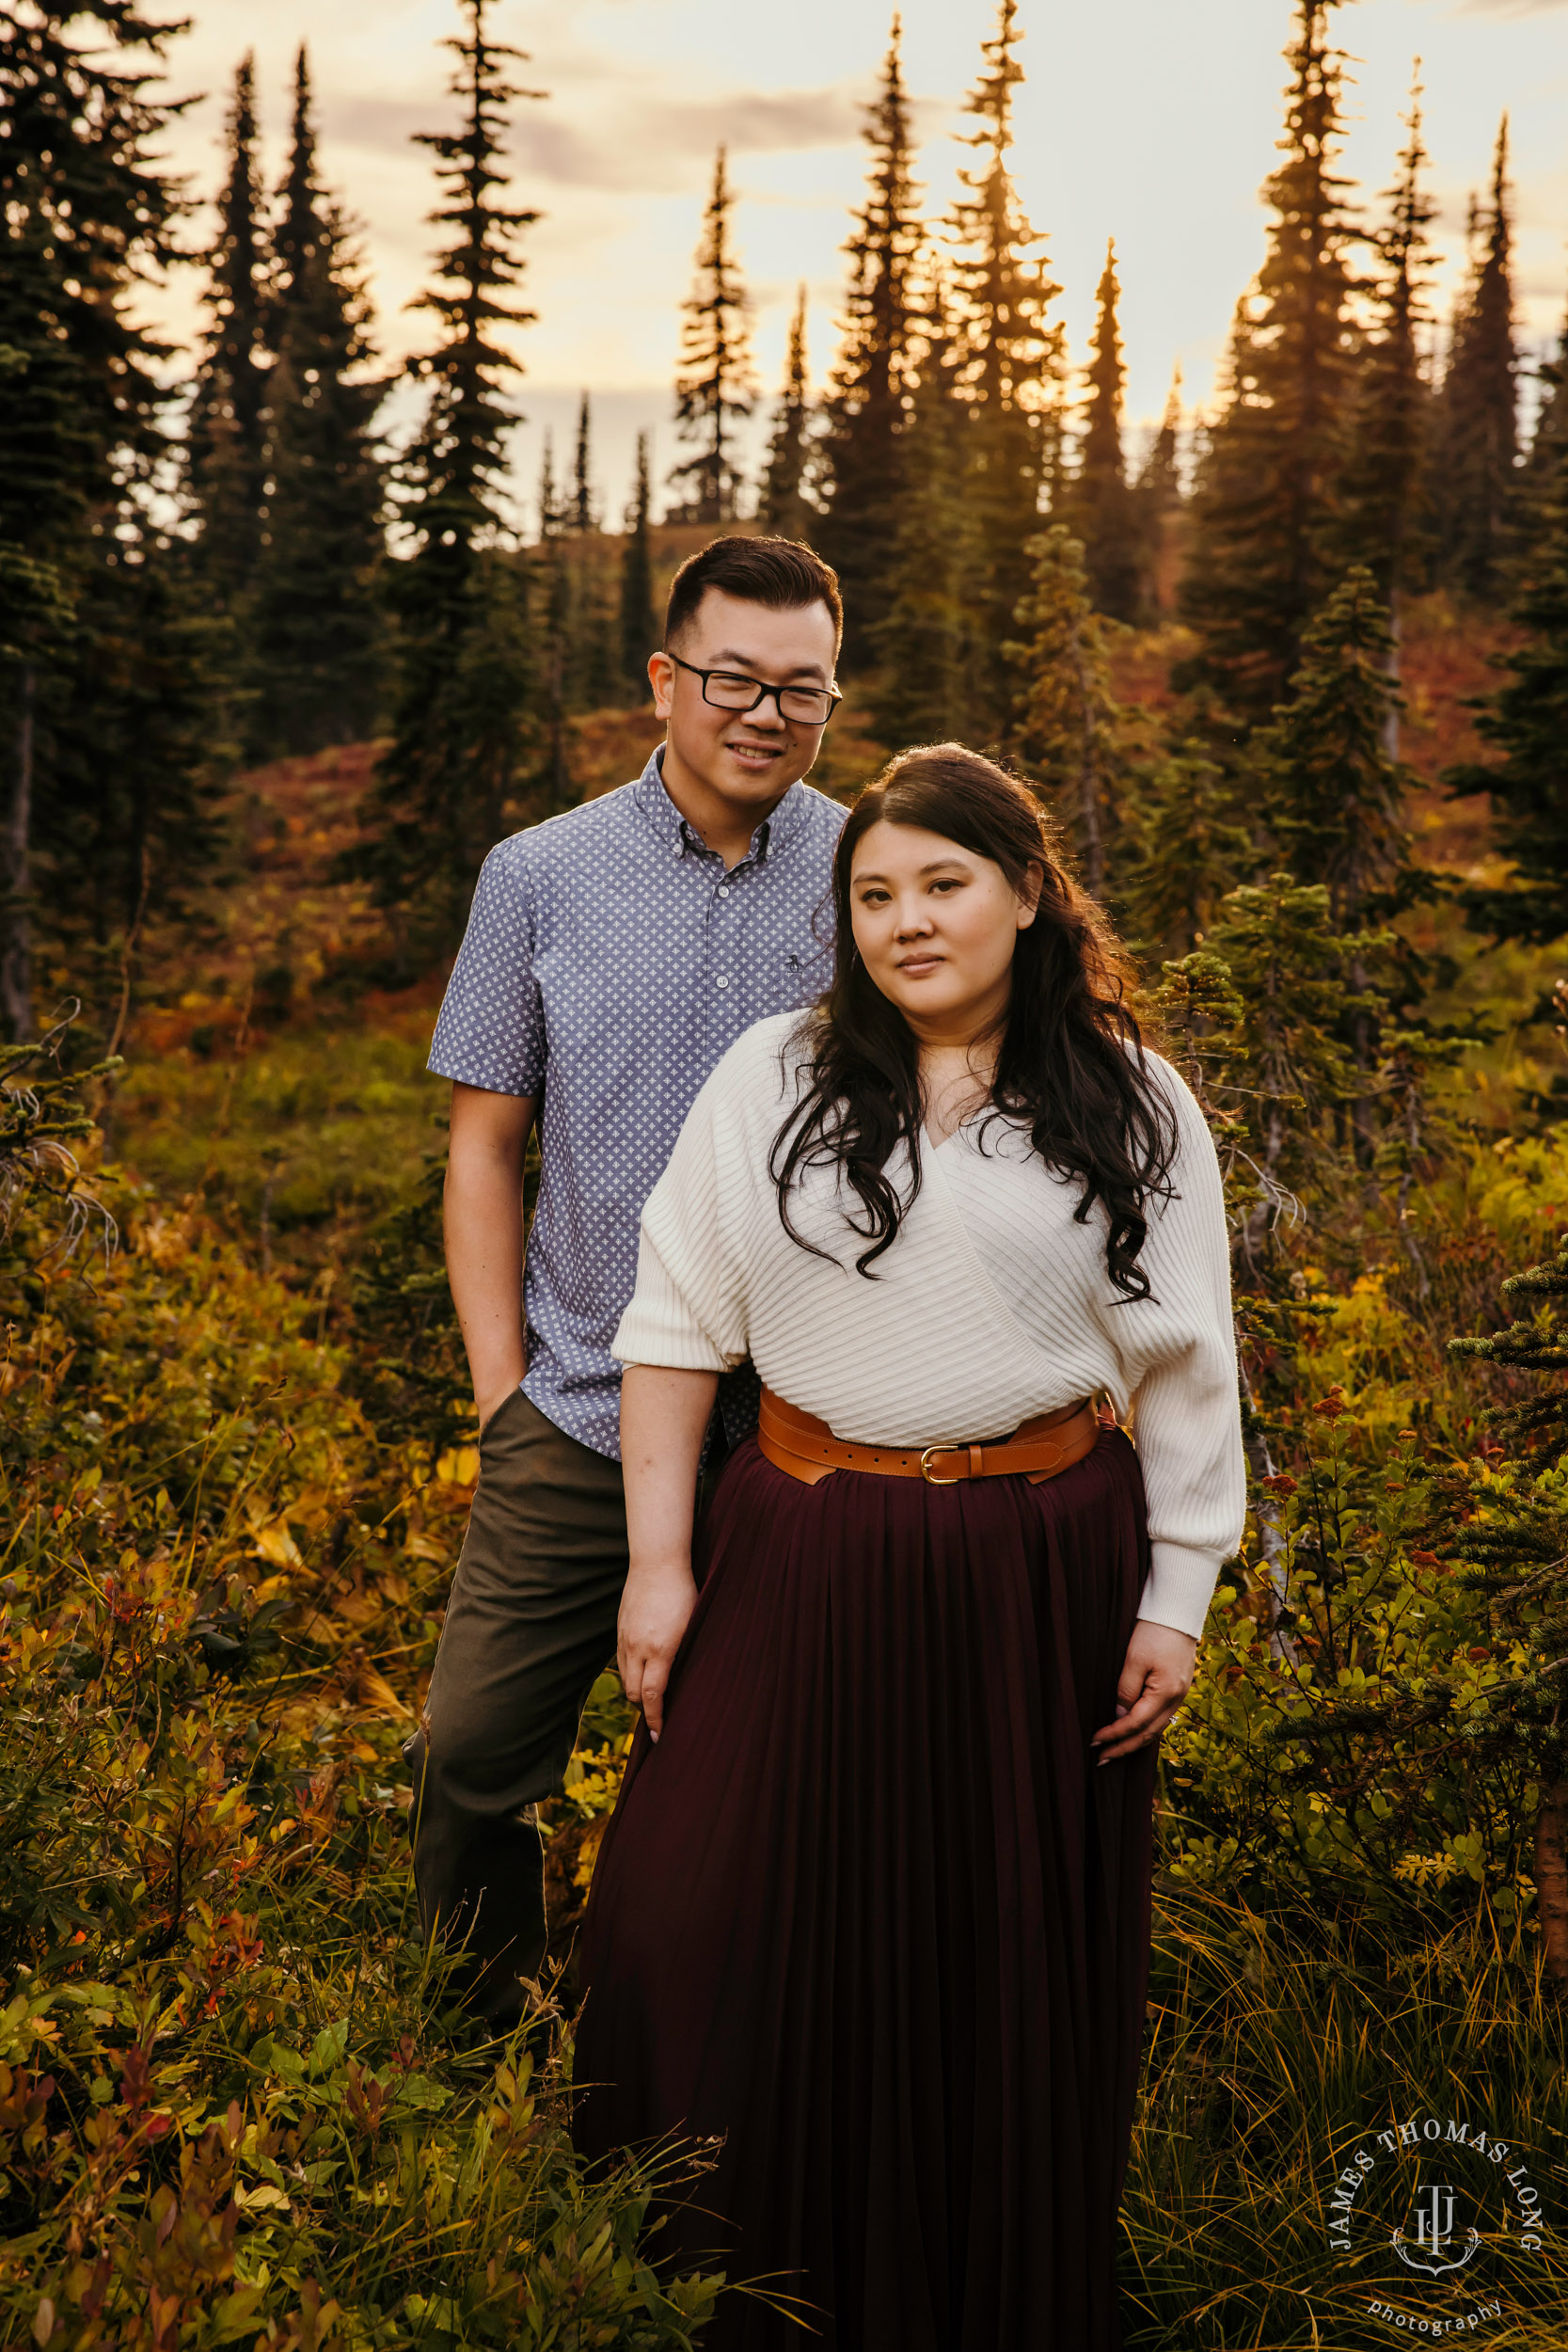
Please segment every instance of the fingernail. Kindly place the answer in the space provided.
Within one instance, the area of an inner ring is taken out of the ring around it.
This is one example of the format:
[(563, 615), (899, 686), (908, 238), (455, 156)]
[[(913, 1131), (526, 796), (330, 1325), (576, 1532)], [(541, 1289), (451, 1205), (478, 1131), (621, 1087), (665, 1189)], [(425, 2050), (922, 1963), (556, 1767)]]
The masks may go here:
[(659, 1738), (658, 1732), (655, 1731), (650, 1728), (650, 1737), (653, 1742), (657, 1743)]

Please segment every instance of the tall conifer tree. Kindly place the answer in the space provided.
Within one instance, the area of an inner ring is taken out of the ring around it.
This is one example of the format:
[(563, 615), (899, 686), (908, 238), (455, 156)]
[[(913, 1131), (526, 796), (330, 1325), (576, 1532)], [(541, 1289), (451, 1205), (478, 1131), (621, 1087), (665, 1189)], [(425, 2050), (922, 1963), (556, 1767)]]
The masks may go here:
[(259, 757), (310, 752), (326, 744), (364, 739), (375, 730), (383, 691), (385, 620), (379, 595), (385, 481), (372, 430), (386, 385), (370, 374), (372, 310), (348, 225), (320, 184), (307, 54), (302, 44), (296, 61), (292, 146), (273, 243), (272, 331), (277, 356), (270, 377), (265, 527), (247, 618), (245, 673), (252, 695), (245, 721), (251, 752)]
[(1162, 421), (1149, 446), (1134, 487), (1135, 509), (1144, 566), (1144, 594), (1146, 612), (1152, 619), (1164, 615), (1169, 598), (1170, 546), (1175, 520), (1182, 506), (1181, 456), (1182, 410), (1180, 368), (1176, 369)]
[(450, 87), (463, 112), (457, 131), (416, 136), (434, 154), (443, 199), (430, 218), (448, 239), (437, 254), (434, 282), (416, 306), (436, 315), (442, 333), (435, 348), (410, 362), (410, 373), (429, 391), (424, 418), (401, 468), (401, 517), (416, 547), (390, 575), (402, 636), (394, 739), (377, 771), (378, 834), (363, 855), (385, 903), (425, 900), (443, 927), (455, 918), (483, 855), (499, 834), (529, 738), (534, 688), (516, 558), (507, 551), (499, 501), (506, 474), (505, 442), (513, 419), (499, 389), (520, 365), (497, 340), (498, 330), (532, 322), (513, 292), (522, 275), (521, 236), (539, 215), (498, 200), (508, 178), (502, 159), (511, 106), (517, 98), (540, 96), (509, 81), (508, 66), (522, 54), (490, 38), (492, 0), (462, 0), (467, 30), (444, 43), (457, 57)]
[[(1359, 368), (1351, 456), (1344, 485), (1343, 543), (1347, 555), (1370, 567), (1388, 610), (1387, 656), (1391, 679), (1399, 681), (1403, 598), (1424, 577), (1427, 553), (1423, 516), (1433, 399), (1423, 370), (1419, 333), (1426, 319), (1424, 298), (1433, 258), (1427, 230), (1437, 211), (1423, 183), (1426, 163), (1418, 85), (1407, 119), (1408, 136), (1385, 222), (1373, 238), (1379, 261), (1377, 327)], [(1399, 702), (1392, 694), (1386, 702), (1385, 753), (1398, 755)]]
[(914, 179), (909, 101), (903, 81), (900, 19), (895, 16), (877, 98), (866, 110), (863, 134), (870, 152), (865, 195), (846, 247), (850, 262), (842, 348), (833, 368), (824, 406), (823, 459), (828, 508), (816, 536), (839, 574), (845, 594), (847, 660), (863, 659), (871, 631), (892, 602), (886, 559), (908, 483), (904, 438), (908, 430), (921, 324), (911, 277), (923, 237)]
[(728, 181), (725, 148), (717, 150), (714, 178), (697, 257), (695, 289), (683, 307), (683, 335), (675, 403), (676, 435), (695, 448), (695, 455), (674, 468), (668, 479), (682, 493), (675, 514), (698, 523), (721, 523), (735, 518), (743, 480), (735, 448), (733, 426), (752, 414), (755, 390), (750, 351), (750, 305), (733, 248), (732, 195)]
[(964, 106), (979, 126), (966, 140), (978, 151), (975, 165), (959, 172), (963, 191), (951, 215), (959, 354), (955, 381), (970, 413), (967, 497), (975, 516), (982, 564), (974, 583), (991, 732), (1000, 735), (1007, 724), (1013, 685), (1002, 647), (1030, 580), (1029, 540), (1036, 534), (1041, 501), (1054, 485), (1059, 454), (1059, 391), (1064, 345), (1061, 328), (1047, 318), (1058, 291), (1033, 248), (1044, 242), (1025, 215), (1011, 177), (1013, 92), (1025, 76), (1015, 52), (1022, 37), (1016, 0), (999, 0), (996, 31), (982, 46), (984, 68)]
[(645, 700), (651, 691), (646, 671), (647, 659), (658, 643), (653, 602), (652, 561), (650, 540), (650, 481), (648, 435), (644, 432), (638, 435), (634, 491), (626, 513), (620, 578), (620, 641), (622, 675), (636, 700)]
[(1267, 818), (1283, 858), (1294, 872), (1328, 886), (1332, 921), (1341, 930), (1354, 930), (1373, 912), (1384, 911), (1409, 866), (1409, 837), (1403, 816), (1404, 792), (1411, 779), (1386, 749), (1385, 710), (1395, 691), (1389, 674), (1389, 616), (1371, 570), (1359, 565), (1349, 572), (1304, 631), (1302, 662), (1273, 724), (1253, 737), (1258, 773), (1264, 785)]
[(762, 484), (758, 516), (769, 534), (799, 540), (812, 537), (818, 518), (805, 493), (812, 453), (810, 438), (811, 418), (805, 339), (808, 289), (801, 283), (791, 323), (784, 387), (774, 418), (773, 431)]
[(1089, 592), (1096, 609), (1130, 625), (1140, 617), (1145, 600), (1145, 560), (1136, 504), (1128, 483), (1123, 438), (1126, 375), (1118, 314), (1119, 290), (1114, 243), (1110, 245), (1097, 293), (1097, 310), (1087, 378), (1086, 415), (1068, 506), (1073, 528), (1084, 543)]
[(1212, 432), (1195, 499), (1193, 538), (1181, 605), (1201, 641), (1199, 657), (1181, 673), (1180, 683), (1207, 685), (1243, 725), (1268, 716), (1298, 663), (1303, 630), (1334, 579), (1338, 518), (1357, 335), (1348, 250), (1356, 234), (1345, 201), (1348, 183), (1335, 168), (1341, 139), (1343, 60), (1328, 37), (1335, 0), (1297, 0), (1282, 163), (1264, 189), (1273, 213), (1268, 252), (1254, 293), (1239, 308), (1232, 336), (1225, 406)]
[(542, 621), (542, 696), (545, 739), (540, 777), (548, 805), (564, 805), (568, 781), (565, 723), (572, 676), (571, 586), (563, 545), (568, 518), (555, 481), (552, 437), (547, 430), (544, 437), (539, 495), (539, 573), (536, 600)]
[(1528, 451), (1520, 469), (1513, 501), (1513, 556), (1522, 580), (1534, 573), (1542, 549), (1551, 536), (1559, 474), (1568, 437), (1568, 325), (1565, 321), (1551, 356), (1543, 358), (1535, 373), (1540, 393)]
[(1106, 888), (1111, 843), (1131, 763), (1128, 725), (1112, 688), (1109, 655), (1117, 624), (1095, 610), (1083, 546), (1059, 522), (1029, 543), (1034, 568), (1030, 594), (1019, 603), (1015, 621), (1024, 636), (1005, 646), (1017, 678), (1012, 742), (1042, 787), (1060, 796), (1060, 814), (1075, 837), (1085, 888), (1098, 898)]
[(570, 521), (570, 527), (579, 534), (588, 534), (598, 528), (597, 503), (593, 485), (591, 401), (587, 389), (581, 392), (574, 455)]
[(1496, 762), (1470, 763), (1449, 771), (1444, 781), (1456, 792), (1490, 791), (1498, 818), (1498, 848), (1514, 862), (1515, 872), (1505, 888), (1473, 887), (1465, 894), (1471, 919), (1496, 936), (1543, 946), (1568, 935), (1568, 449), (1560, 449), (1552, 493), (1544, 502), (1541, 532), (1511, 615), (1524, 641), (1500, 660), (1508, 681), (1482, 704), (1475, 727)]
[(107, 638), (131, 633), (143, 596), (176, 599), (170, 564), (143, 512), (142, 487), (166, 451), (158, 373), (169, 354), (136, 324), (141, 275), (169, 262), (180, 200), (157, 156), (173, 106), (156, 88), (173, 25), (159, 25), (112, 0), (65, 7), (0, 8), (6, 135), (0, 142), (0, 1023), (14, 1038), (30, 1034), (36, 944), (71, 920), (109, 948), (115, 928), (127, 941), (139, 907), (173, 893), (207, 848), (200, 773), (186, 721), (202, 681), (177, 626), (144, 631), (156, 655), (140, 672), (139, 732), (124, 733), (127, 712), (103, 692)]
[(218, 201), (219, 228), (209, 260), (208, 327), (193, 396), (187, 437), (190, 491), (200, 526), (198, 564), (204, 591), (227, 615), (237, 614), (253, 582), (261, 546), (266, 461), (268, 375), (268, 258), (257, 151), (258, 133), (252, 54), (238, 66), (227, 129), (229, 166)]
[(933, 263), (922, 294), (927, 339), (919, 364), (909, 430), (907, 487), (899, 503), (887, 563), (888, 606), (867, 633), (879, 674), (870, 710), (880, 739), (889, 744), (949, 739), (984, 740), (993, 721), (982, 706), (978, 629), (971, 591), (981, 565), (981, 549), (967, 489), (968, 412), (954, 394), (955, 342), (942, 273)]
[(1513, 315), (1512, 199), (1508, 177), (1508, 124), (1506, 116), (1498, 131), (1489, 205), (1476, 216), (1471, 279), (1454, 323), (1449, 358), (1441, 390), (1439, 510), (1442, 564), (1448, 580), (1466, 597), (1481, 602), (1495, 596), (1502, 578), (1509, 548), (1518, 454), (1518, 358)]

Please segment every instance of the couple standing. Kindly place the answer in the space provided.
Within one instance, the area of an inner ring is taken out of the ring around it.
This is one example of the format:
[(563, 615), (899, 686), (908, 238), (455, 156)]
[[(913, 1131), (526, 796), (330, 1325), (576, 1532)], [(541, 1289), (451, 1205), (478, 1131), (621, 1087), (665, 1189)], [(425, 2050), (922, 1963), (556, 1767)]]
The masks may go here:
[[(1182, 1700), (1218, 1569), (1240, 1539), (1244, 1499), (1225, 1223), (1215, 1152), (1195, 1100), (1122, 1009), (1113, 944), (1027, 789), (957, 744), (903, 753), (846, 813), (804, 783), (831, 713), (842, 613), (832, 571), (795, 542), (718, 539), (677, 573), (651, 678), (667, 738), (636, 783), (511, 837), (487, 858), (430, 1058), (453, 1084), (447, 1257), (482, 1419), (481, 1473), (413, 1764), (416, 1872), (426, 1930), (464, 1943), (467, 1998), (498, 2028), (515, 2022), (546, 1943), (539, 1836), (524, 1810), (559, 1788), (588, 1689), (613, 1651), (641, 1717), (582, 1925), (574, 2137), (590, 2157), (673, 2132), (723, 2136), (716, 2169), (669, 2212), (659, 2249), (767, 2281), (806, 2328), (750, 2295), (722, 2298), (704, 2343), (731, 2351), (816, 2341), (847, 2352), (1110, 2352), (1117, 2344), (1113, 2238), (1132, 2126), (1148, 1968), (1154, 1742)], [(523, 1278), (522, 1162), (537, 1122), (542, 1173)]]

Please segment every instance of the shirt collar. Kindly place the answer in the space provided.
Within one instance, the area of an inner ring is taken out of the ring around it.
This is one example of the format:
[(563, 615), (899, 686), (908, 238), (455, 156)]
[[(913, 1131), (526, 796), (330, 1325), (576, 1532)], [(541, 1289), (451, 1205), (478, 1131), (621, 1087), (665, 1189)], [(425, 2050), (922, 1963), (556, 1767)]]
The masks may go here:
[[(634, 801), (659, 843), (673, 853), (683, 850), (689, 844), (700, 852), (703, 846), (673, 802), (662, 781), (663, 744), (656, 748), (633, 788)], [(806, 788), (802, 780), (797, 780), (753, 834), (748, 855), (755, 860), (772, 854), (787, 845), (804, 822), (806, 812)]]

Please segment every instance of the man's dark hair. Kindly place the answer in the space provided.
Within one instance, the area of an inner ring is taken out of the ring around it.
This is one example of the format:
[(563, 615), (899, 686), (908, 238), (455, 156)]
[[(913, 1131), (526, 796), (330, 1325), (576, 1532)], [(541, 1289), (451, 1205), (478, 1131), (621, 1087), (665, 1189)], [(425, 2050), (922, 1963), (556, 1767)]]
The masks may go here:
[(673, 576), (667, 605), (663, 642), (667, 649), (687, 627), (709, 587), (774, 611), (798, 609), (820, 601), (829, 609), (834, 626), (836, 645), (842, 641), (843, 614), (837, 574), (804, 543), (775, 536), (752, 537), (734, 534), (717, 538), (684, 562)]

